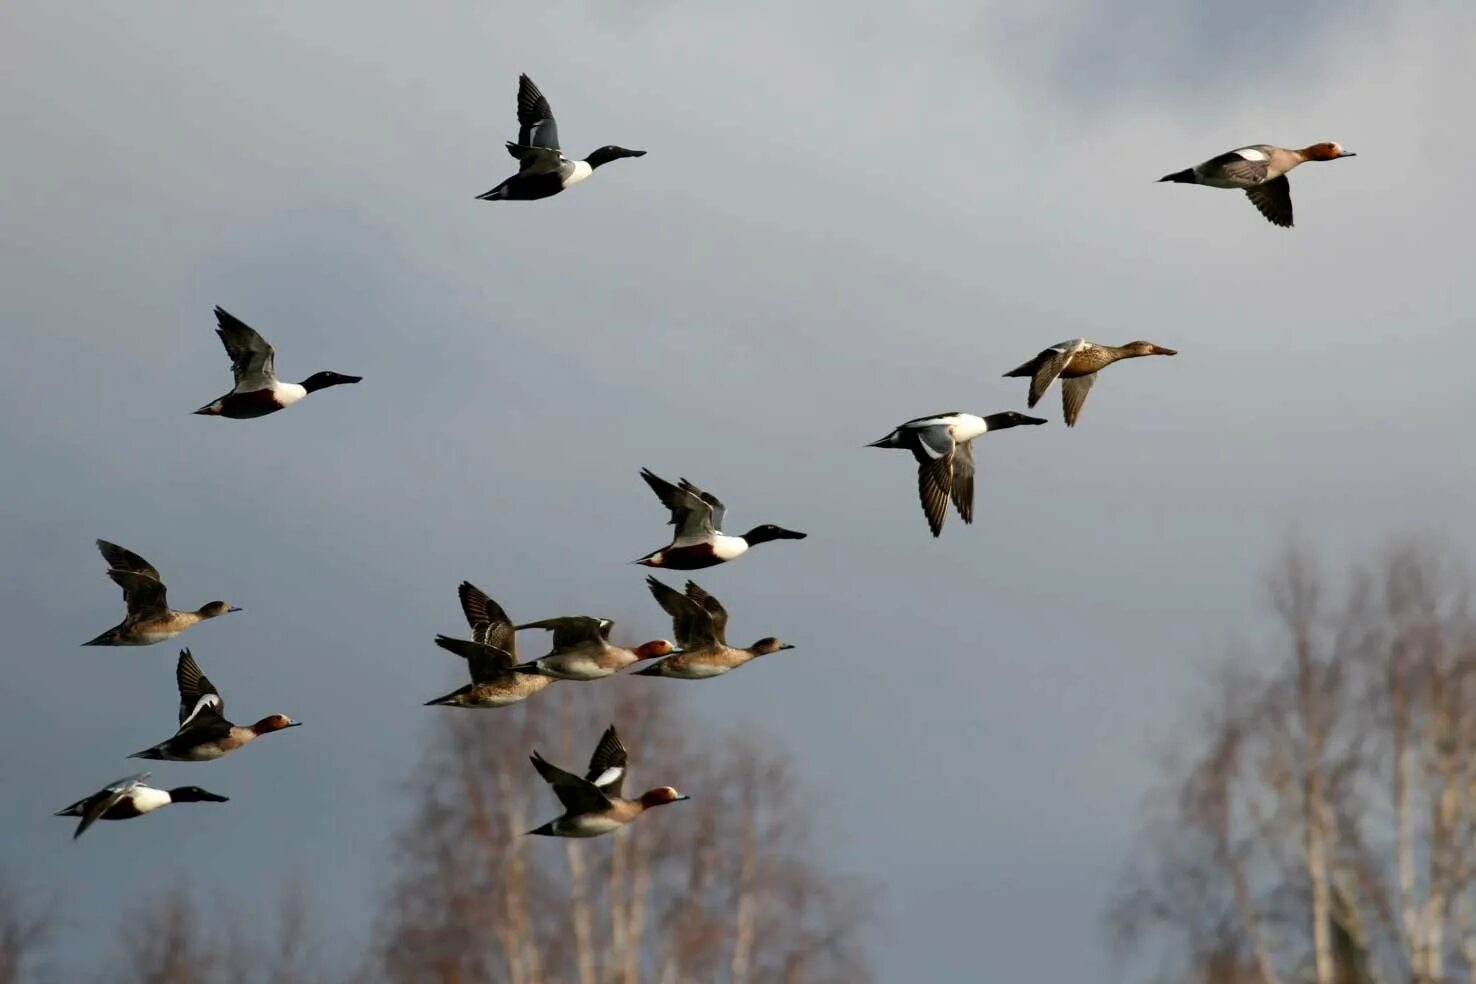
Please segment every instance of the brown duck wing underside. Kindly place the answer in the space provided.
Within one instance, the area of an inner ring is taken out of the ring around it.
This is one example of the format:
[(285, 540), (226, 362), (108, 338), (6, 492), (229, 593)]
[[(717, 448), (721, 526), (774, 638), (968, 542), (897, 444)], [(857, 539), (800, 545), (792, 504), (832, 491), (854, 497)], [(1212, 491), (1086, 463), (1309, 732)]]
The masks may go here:
[(1049, 349), (1039, 354), (1032, 380), (1027, 403), (1028, 408), (1033, 408), (1039, 401), (1050, 386), (1066, 367), (1076, 353), (1070, 350), (1061, 350)]
[(1283, 175), (1260, 185), (1246, 189), (1246, 195), (1264, 217), (1275, 225), (1284, 228), (1291, 228), (1293, 224), (1293, 208), (1287, 176)]
[(471, 679), (477, 683), (489, 682), (510, 670), (516, 662), (515, 656), (505, 650), (486, 644), (439, 635), (435, 640), (436, 644), (442, 648), (466, 659)]
[(975, 468), (971, 443), (964, 443), (957, 447), (953, 457), (951, 491), (952, 500), (962, 520), (967, 524), (971, 524), (973, 517), (974, 484)]
[(952, 456), (931, 460), (919, 455), (918, 488), (921, 504), (931, 532), (934, 537), (939, 536), (945, 519), (952, 485)]
[(704, 609), (710, 617), (713, 634), (719, 644), (727, 645), (726, 636), (726, 625), (728, 621), (728, 614), (726, 610), (716, 598), (712, 596), (694, 582), (689, 580), (685, 586), (687, 597)]
[(127, 549), (99, 538), (96, 544), (110, 569), (139, 573), (157, 580), (162, 580), (158, 571), (139, 555)]
[(145, 616), (167, 612), (167, 594), (165, 586), (158, 580), (145, 574), (122, 570), (109, 570), (108, 575), (123, 591), (126, 609), (129, 616)]
[(1062, 393), (1064, 420), (1068, 427), (1074, 426), (1096, 377), (1095, 373), (1062, 380)]

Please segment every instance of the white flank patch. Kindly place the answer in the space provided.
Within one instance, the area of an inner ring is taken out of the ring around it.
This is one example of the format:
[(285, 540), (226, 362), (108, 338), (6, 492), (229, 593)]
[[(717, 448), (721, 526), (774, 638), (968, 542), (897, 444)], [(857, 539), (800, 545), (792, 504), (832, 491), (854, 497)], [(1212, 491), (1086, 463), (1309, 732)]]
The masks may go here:
[(593, 173), (593, 169), (585, 160), (575, 161), (573, 169), (568, 176), (563, 179), (562, 185), (565, 189), (586, 179)]
[(1258, 149), (1251, 147), (1238, 149), (1235, 153), (1248, 161), (1263, 161), (1268, 159), (1268, 155), (1264, 152)]
[(273, 388), (274, 398), (283, 407), (289, 406), (303, 399), (307, 395), (307, 391), (301, 384), (277, 382)]
[(713, 541), (713, 548), (714, 554), (719, 560), (728, 561), (740, 556), (749, 549), (747, 542), (740, 537), (718, 534)]
[(169, 805), (172, 801), (169, 794), (165, 791), (151, 787), (141, 786), (132, 791), (131, 800), (136, 810), (141, 814), (147, 813), (164, 806)]

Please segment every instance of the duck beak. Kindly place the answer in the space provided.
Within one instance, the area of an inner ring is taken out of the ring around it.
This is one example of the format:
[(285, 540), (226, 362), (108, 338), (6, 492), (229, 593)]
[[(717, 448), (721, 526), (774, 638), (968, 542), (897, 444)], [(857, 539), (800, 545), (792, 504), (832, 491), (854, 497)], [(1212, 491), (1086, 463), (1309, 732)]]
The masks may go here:
[(784, 644), (779, 647), (779, 651), (790, 650), (796, 648), (793, 644)]
[(673, 802), (689, 800), (691, 799), (691, 795), (681, 795), (676, 798)]
[(1044, 418), (1037, 418), (1025, 415), (1021, 415), (1021, 421), (1023, 424), (1034, 425), (1043, 425), (1049, 422)]
[(285, 727), (289, 728), (302, 726), (303, 722), (299, 721), (293, 721), (288, 724)]
[(203, 801), (214, 802), (229, 802), (229, 798), (227, 797), (211, 793), (205, 793), (202, 797)]
[(781, 530), (781, 538), (796, 539), (803, 539), (807, 538), (807, 534), (802, 532), (787, 530)]
[(1352, 157), (1358, 155), (1354, 152), (1342, 151), (1339, 155), (1340, 158)]
[(1178, 354), (1176, 350), (1171, 349), (1158, 346), (1154, 346), (1154, 354), (1168, 356), (1173, 356)]
[(231, 613), (243, 611), (242, 607), (232, 606), (228, 606), (227, 612)]
[(357, 376), (343, 375), (340, 380), (345, 383), (358, 383), (362, 381), (363, 376)]

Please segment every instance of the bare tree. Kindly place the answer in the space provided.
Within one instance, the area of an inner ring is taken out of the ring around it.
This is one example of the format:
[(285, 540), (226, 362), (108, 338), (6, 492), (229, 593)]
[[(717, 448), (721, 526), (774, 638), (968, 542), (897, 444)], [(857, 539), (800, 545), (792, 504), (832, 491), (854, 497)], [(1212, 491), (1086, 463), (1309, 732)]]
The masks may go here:
[[(412, 789), (421, 804), (399, 840), (398, 879), (385, 900), (379, 922), (375, 975), (406, 984), (547, 984), (567, 981), (591, 984), (726, 982), (733, 984), (859, 983), (871, 979), (863, 937), (871, 922), (870, 893), (823, 870), (807, 837), (805, 798), (786, 756), (752, 739), (715, 736), (689, 722), (672, 705), (674, 690), (621, 679), (594, 686), (562, 686), (527, 704), (490, 712), (447, 712)], [(523, 833), (560, 810), (527, 761), (533, 747), (569, 767), (581, 766), (601, 728), (615, 721), (630, 751), (635, 786), (671, 783), (693, 794), (693, 801), (654, 813), (605, 838), (583, 841), (523, 837)]]
[(1215, 678), (1189, 760), (1171, 761), (1151, 807), (1140, 858), (1131, 868), (1108, 919), (1124, 943), (1168, 942), (1170, 980), (1196, 980), (1215, 966), (1263, 984), (1437, 984), (1476, 976), (1476, 661), (1476, 624), (1470, 616), (1468, 578), (1430, 549), (1403, 545), (1353, 575), (1341, 603), (1330, 602), (1321, 575), (1302, 552), (1289, 551), (1272, 584), (1272, 606), (1285, 647), (1260, 673), (1228, 666)]
[[(128, 984), (314, 984), (328, 980), (313, 958), (311, 932), (305, 896), (299, 886), (290, 885), (280, 901), (275, 935), (250, 933), (241, 928), (253, 921), (234, 913), (200, 905), (186, 886), (176, 885), (135, 911), (123, 915), (120, 924), (120, 951), (99, 977)], [(202, 917), (202, 912), (209, 912), (209, 921)]]
[(7, 881), (0, 881), (0, 984), (23, 984), (34, 979), (39, 972), (51, 928), (48, 916), (25, 901), (22, 895)]

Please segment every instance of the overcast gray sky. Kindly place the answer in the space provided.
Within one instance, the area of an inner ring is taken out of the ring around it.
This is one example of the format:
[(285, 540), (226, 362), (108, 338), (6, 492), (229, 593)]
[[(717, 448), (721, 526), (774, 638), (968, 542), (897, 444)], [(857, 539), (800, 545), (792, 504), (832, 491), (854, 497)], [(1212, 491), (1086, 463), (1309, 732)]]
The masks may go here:
[[(688, 476), (725, 498), (734, 528), (769, 520), (811, 532), (698, 578), (732, 610), (735, 636), (781, 635), (800, 649), (686, 693), (699, 720), (756, 728), (793, 748), (825, 803), (817, 824), (836, 865), (882, 884), (889, 931), (876, 944), (884, 980), (1096, 981), (1108, 973), (1097, 913), (1128, 848), (1156, 742), (1187, 712), (1201, 666), (1259, 630), (1262, 573), (1290, 529), (1341, 562), (1413, 528), (1474, 546), (1476, 389), (1470, 380), (1474, 8), (1468, 2), (1187, 4), (1172, 1), (906, 4), (863, 2), (433, 4), (393, 12), (298, 0), (249, 5), (8, 2), (1, 10), (0, 315), (9, 349), (0, 392), (0, 545), (13, 570), (0, 609), (9, 640), (0, 704), (7, 789), (0, 866), (62, 904), (72, 942), (110, 931), (130, 884), (178, 878), (249, 901), (302, 872), (330, 930), (357, 933), (372, 905), (396, 812), (386, 795), (412, 768), (436, 712), (418, 703), (456, 685), (458, 667), (429, 641), (459, 624), (454, 585), (469, 577), (522, 618), (590, 610), (661, 625), (631, 559), (663, 543), (663, 516), (637, 470)], [(73, 842), (53, 810), (132, 769), (123, 756), (170, 732), (174, 648), (78, 649), (122, 610), (91, 540), (128, 544), (161, 568), (177, 606), (223, 597), (246, 610), (184, 637), (239, 719), (283, 710), (308, 726), (206, 767), (159, 765), (161, 782), (195, 782), (234, 797), (228, 807), (181, 809)], [(902, 420), (935, 411), (1022, 409), (1026, 382), (998, 377), (1048, 344), (1079, 335), (1115, 344), (1142, 336), (1181, 352), (1105, 372), (1075, 431), (1053, 424), (981, 440), (976, 522), (927, 537), (908, 455), (862, 448)], [(507, 175), (517, 73), (536, 78), (577, 155), (609, 141), (650, 151), (551, 201), (492, 205), (472, 200)], [(210, 310), (218, 303), (264, 332), (286, 379), (329, 368), (366, 377), (276, 417), (242, 423), (188, 416), (230, 384)], [(1296, 230), (1272, 229), (1239, 194), (1152, 183), (1159, 176), (1247, 142), (1303, 143), (1335, 139), (1361, 156), (1295, 172)]]

